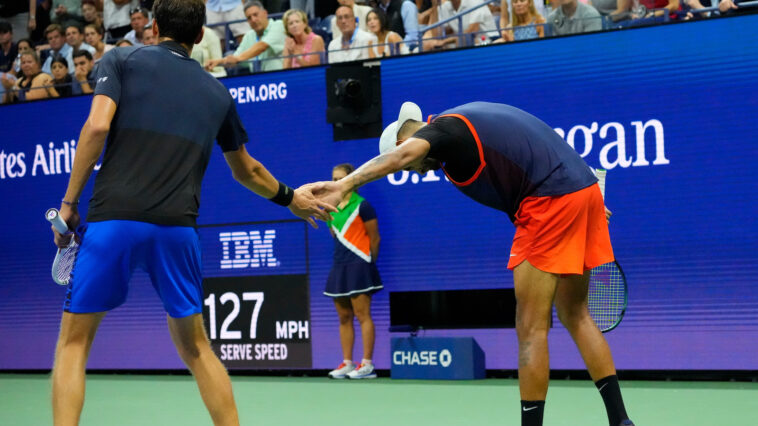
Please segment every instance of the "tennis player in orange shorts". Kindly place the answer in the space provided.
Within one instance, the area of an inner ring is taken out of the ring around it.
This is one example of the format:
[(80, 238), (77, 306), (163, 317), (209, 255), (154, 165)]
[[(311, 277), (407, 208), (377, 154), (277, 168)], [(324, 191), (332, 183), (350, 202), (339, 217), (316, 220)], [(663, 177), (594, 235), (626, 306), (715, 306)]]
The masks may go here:
[(506, 213), (517, 228), (507, 267), (513, 270), (516, 299), (516, 329), (519, 342), (519, 378), (522, 426), (541, 425), (548, 385), (549, 371), (547, 337), (550, 326), (552, 306), (556, 306), (559, 318), (571, 334), (604, 401), (610, 426), (633, 426), (626, 413), (613, 360), (607, 342), (590, 316), (587, 307), (589, 269), (614, 260), (607, 224), (610, 213), (605, 208), (595, 175), (578, 154), (547, 124), (520, 109), (502, 104), (475, 102), (452, 108), (425, 121), (418, 106), (408, 101), (401, 108), (398, 119), (385, 129), (380, 140), (380, 154), (338, 182), (320, 182), (311, 189), (320, 200), (336, 204), (346, 194), (364, 184), (401, 170), (413, 170), (422, 174), (441, 167), (451, 182), (464, 194), (478, 202)]

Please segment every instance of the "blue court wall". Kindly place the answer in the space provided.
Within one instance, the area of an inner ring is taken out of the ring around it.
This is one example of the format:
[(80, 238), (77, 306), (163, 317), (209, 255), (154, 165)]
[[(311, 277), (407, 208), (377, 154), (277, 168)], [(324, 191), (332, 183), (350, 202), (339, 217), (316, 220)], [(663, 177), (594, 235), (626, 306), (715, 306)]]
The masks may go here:
[[(758, 29), (758, 15), (569, 37), (381, 60), (384, 123), (392, 122), (403, 100), (418, 102), (426, 115), (474, 100), (507, 103), (529, 111), (556, 129), (592, 166), (608, 168), (607, 205), (614, 213), (610, 226), (615, 252), (627, 275), (630, 289), (628, 313), (620, 327), (607, 335), (619, 369), (758, 369), (758, 325), (756, 191), (758, 84), (758, 46), (750, 36)], [(54, 284), (48, 275), (55, 248), (43, 211), (58, 204), (67, 184), (71, 153), (89, 108), (89, 96), (0, 107), (0, 212), (5, 226), (0, 259), (0, 369), (41, 369), (50, 368), (65, 289)], [(361, 188), (361, 194), (375, 206), (382, 240), (378, 264), (386, 289), (375, 296), (373, 312), (377, 329), (375, 364), (380, 368), (390, 368), (388, 291), (513, 287), (506, 265), (514, 229), (506, 216), (466, 199), (439, 173), (422, 176), (400, 173)], [(311, 363), (301, 368), (331, 369), (341, 361), (336, 315), (331, 300), (321, 294), (331, 263), (333, 243), (326, 227), (293, 231), (288, 211), (253, 195), (233, 181), (219, 149), (215, 149), (203, 186), (200, 216), (205, 272), (208, 276), (306, 274), (310, 289), (308, 299)], [(377, 154), (378, 139), (333, 142), (331, 126), (325, 122), (325, 67), (225, 79), (251, 138), (247, 149), (280, 179), (292, 185), (329, 179), (332, 166), (346, 161), (357, 165)], [(168, 338), (162, 306), (144, 274), (135, 275), (126, 304), (106, 316), (92, 351), (90, 368), (167, 369), (183, 367)], [(488, 369), (517, 369), (517, 350), (514, 330), (427, 331), (427, 336), (474, 336), (485, 352)], [(578, 369), (584, 366), (566, 331), (556, 322), (550, 340), (553, 369)], [(238, 273), (225, 267), (236, 254), (226, 237), (240, 231), (251, 247), (271, 230), (278, 232), (270, 245), (249, 253), (258, 261), (241, 262)], [(239, 317), (228, 328), (240, 328), (251, 319)], [(361, 339), (357, 339), (354, 359), (361, 359)]]

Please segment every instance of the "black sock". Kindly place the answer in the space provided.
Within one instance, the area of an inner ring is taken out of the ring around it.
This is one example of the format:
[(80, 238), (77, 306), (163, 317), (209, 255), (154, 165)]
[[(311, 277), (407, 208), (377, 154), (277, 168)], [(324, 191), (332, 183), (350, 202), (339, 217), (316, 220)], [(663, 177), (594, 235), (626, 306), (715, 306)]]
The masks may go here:
[(521, 400), (521, 426), (542, 426), (544, 409), (545, 401), (529, 401)]
[(595, 383), (602, 397), (606, 408), (610, 426), (618, 426), (621, 421), (628, 419), (621, 393), (618, 378), (616, 375), (611, 375), (599, 380)]

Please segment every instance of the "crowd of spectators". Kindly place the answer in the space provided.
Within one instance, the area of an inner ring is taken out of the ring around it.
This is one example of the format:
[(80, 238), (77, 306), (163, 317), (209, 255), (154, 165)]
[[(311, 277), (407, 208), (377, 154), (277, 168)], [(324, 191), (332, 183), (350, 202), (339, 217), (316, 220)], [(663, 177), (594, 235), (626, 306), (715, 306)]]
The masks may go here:
[[(191, 57), (216, 76), (312, 66), (321, 64), (400, 55), (422, 51), (495, 43), (502, 43), (601, 30), (609, 25), (621, 26), (662, 19), (697, 19), (710, 16), (710, 12), (697, 12), (706, 7), (718, 7), (717, 13), (738, 13), (744, 10), (733, 0), (329, 0), (206, 0), (207, 22), (202, 41), (194, 47)], [(106, 52), (116, 47), (153, 45), (158, 43), (151, 19), (152, 0), (0, 0), (0, 102), (5, 103), (91, 93), (95, 86), (94, 75), (98, 62)]]

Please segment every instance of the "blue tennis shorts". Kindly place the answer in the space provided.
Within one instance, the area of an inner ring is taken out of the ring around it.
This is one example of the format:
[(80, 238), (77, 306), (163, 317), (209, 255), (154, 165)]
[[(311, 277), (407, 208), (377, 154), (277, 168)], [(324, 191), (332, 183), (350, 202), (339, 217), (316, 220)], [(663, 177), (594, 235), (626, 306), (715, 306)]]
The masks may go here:
[(88, 313), (109, 311), (123, 304), (127, 298), (129, 281), (135, 268), (140, 268), (149, 274), (152, 284), (162, 301), (165, 309), (171, 317), (179, 318), (202, 312), (202, 295), (201, 257), (198, 234), (194, 228), (181, 226), (163, 226), (145, 222), (122, 220), (111, 220), (89, 223), (83, 235), (63, 309), (72, 313)]

